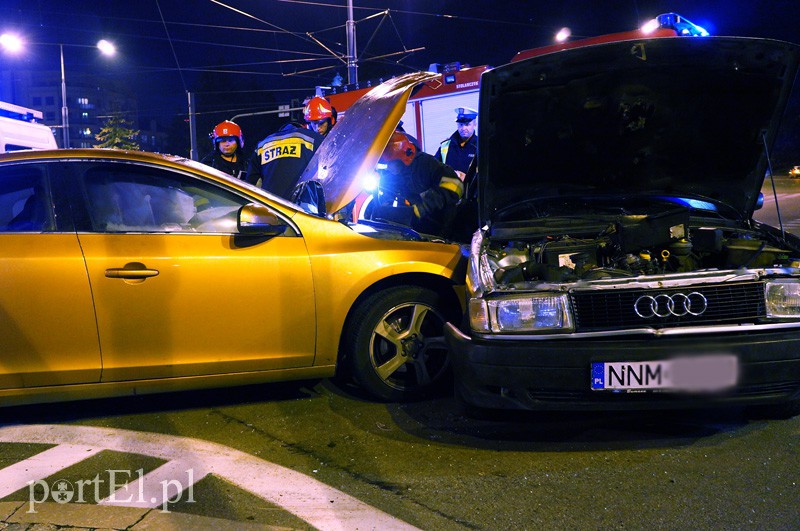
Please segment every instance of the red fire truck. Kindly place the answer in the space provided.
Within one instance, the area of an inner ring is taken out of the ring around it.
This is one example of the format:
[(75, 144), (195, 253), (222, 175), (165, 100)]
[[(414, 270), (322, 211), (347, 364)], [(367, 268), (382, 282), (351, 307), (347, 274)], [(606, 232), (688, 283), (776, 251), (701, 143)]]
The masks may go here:
[[(402, 118), (403, 129), (418, 140), (423, 151), (434, 154), (442, 141), (449, 137), (455, 130), (455, 108), (460, 107), (478, 108), (480, 76), (489, 67), (485, 66), (460, 68), (457, 64), (445, 66), (439, 77), (427, 83), (409, 99), (406, 111)], [(371, 86), (354, 90), (346, 90), (326, 91), (322, 94), (327, 98), (340, 114), (346, 113), (347, 109), (360, 97), (371, 89)]]

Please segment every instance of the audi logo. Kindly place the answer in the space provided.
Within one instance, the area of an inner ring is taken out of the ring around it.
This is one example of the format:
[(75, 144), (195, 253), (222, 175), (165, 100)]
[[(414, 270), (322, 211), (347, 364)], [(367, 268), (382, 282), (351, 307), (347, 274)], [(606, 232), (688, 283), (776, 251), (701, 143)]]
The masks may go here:
[(692, 292), (687, 295), (683, 293), (661, 294), (655, 296), (645, 295), (638, 298), (634, 304), (634, 310), (637, 315), (644, 319), (649, 319), (657, 317), (664, 318), (671, 316), (682, 317), (687, 315), (698, 316), (704, 313), (708, 306), (707, 298), (699, 292)]

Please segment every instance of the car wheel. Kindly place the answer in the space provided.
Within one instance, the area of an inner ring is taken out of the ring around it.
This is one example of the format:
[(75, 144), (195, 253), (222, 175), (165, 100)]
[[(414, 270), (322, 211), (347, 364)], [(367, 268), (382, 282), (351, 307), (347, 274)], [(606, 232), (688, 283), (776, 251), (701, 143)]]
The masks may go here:
[(444, 334), (444, 325), (447, 320), (452, 320), (455, 312), (447, 306), (443, 297), (430, 289), (414, 286), (402, 286), (381, 291), (365, 299), (352, 314), (345, 338), (345, 352), (354, 378), (361, 387), (375, 398), (391, 401), (405, 400), (424, 397), (441, 387), (448, 378), (450, 365)]

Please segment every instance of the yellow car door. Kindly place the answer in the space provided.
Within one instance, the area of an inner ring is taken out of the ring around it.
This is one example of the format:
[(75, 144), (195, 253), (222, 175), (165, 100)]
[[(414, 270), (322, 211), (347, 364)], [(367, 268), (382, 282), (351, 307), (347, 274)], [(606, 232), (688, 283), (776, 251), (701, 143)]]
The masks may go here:
[(85, 230), (78, 231), (95, 300), (100, 341), (103, 357), (103, 381), (195, 376), (305, 367), (314, 363), (315, 311), (310, 262), (303, 239), (288, 217), (284, 234), (255, 241), (235, 237), (237, 210), (252, 199), (230, 189), (225, 184), (150, 165), (96, 162), (86, 163), (78, 178), (86, 210)]
[(2, 390), (98, 382), (100, 377), (100, 352), (89, 284), (77, 236), (70, 228), (56, 226), (50, 182), (42, 164), (14, 164), (0, 168), (0, 397)]

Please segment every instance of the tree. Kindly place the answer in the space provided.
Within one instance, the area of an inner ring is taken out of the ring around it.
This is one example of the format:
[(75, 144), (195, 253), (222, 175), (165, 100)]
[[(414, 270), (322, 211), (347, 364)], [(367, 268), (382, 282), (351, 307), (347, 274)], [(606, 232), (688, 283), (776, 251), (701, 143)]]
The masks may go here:
[(119, 113), (110, 115), (99, 132), (95, 135), (95, 139), (101, 143), (95, 146), (97, 148), (108, 148), (130, 150), (139, 150), (140, 146), (135, 139), (140, 132), (131, 128), (131, 124)]

